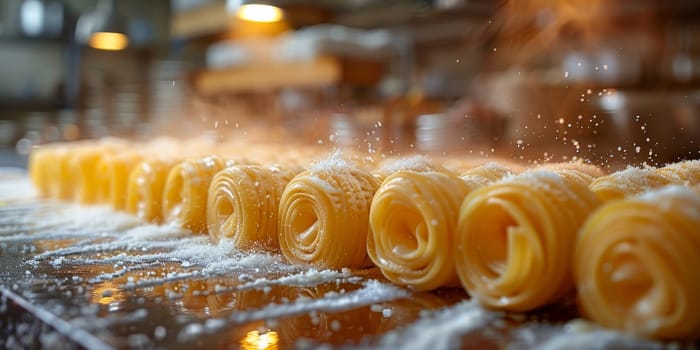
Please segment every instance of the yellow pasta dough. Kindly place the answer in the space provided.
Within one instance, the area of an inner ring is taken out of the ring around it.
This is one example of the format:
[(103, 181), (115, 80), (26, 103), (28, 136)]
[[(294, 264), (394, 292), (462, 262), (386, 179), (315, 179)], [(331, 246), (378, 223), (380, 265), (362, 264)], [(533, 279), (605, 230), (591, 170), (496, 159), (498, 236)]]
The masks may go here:
[(449, 171), (459, 174), (464, 173), (464, 172), (477, 167), (484, 164), (485, 162), (484, 158), (480, 157), (469, 158), (459, 157), (451, 157), (444, 159), (441, 163), (442, 166)]
[(106, 155), (100, 159), (97, 166), (99, 187), (98, 185), (97, 198), (98, 202), (104, 202), (109, 204), (116, 210), (122, 210), (126, 207), (128, 179), (131, 170), (135, 168), (142, 159), (142, 154), (132, 151), (125, 151)]
[(460, 177), (474, 188), (486, 185), (490, 183), (501, 179), (516, 172), (510, 168), (497, 163), (490, 162), (482, 165), (462, 172)]
[(32, 181), (41, 196), (67, 200), (74, 199), (82, 203), (92, 203), (96, 190), (97, 163), (102, 153), (107, 149), (111, 149), (118, 144), (112, 140), (103, 142), (85, 141), (70, 143), (60, 143), (41, 146), (33, 149), (29, 161), (29, 170)]
[(500, 166), (491, 165), (473, 169), (471, 173), (465, 174), (467, 181), (451, 173), (433, 172), (400, 171), (391, 175), (382, 183), (373, 200), (370, 211), (370, 231), (367, 243), (368, 256), (381, 270), (384, 276), (395, 283), (410, 286), (418, 290), (429, 290), (444, 286), (451, 286), (459, 284), (454, 265), (454, 237), (460, 206), (463, 200), (468, 193), (488, 182), (485, 178), (491, 176), (497, 179), (506, 174)]
[(53, 150), (50, 145), (33, 148), (30, 154), (28, 162), (28, 168), (31, 182), (41, 197), (49, 197), (51, 190), (51, 175), (49, 171), (50, 164), (53, 160)]
[(688, 161), (684, 161), (670, 164), (658, 169), (657, 172), (663, 176), (676, 179), (675, 183), (682, 184), (693, 185), (700, 184), (700, 160), (692, 160)]
[(591, 215), (581, 232), (574, 255), (574, 272), (581, 306), (586, 314), (602, 325), (649, 337), (662, 338), (700, 338), (700, 218), (700, 193), (688, 187), (670, 186), (638, 196), (608, 203)]
[(618, 199), (637, 194), (659, 187), (678, 182), (677, 178), (659, 172), (653, 168), (639, 168), (629, 167), (629, 168), (598, 178), (590, 185), (590, 189), (603, 201), (608, 201)]
[(457, 272), (464, 287), (484, 305), (495, 308), (517, 311), (526, 311), (554, 302), (574, 288), (570, 268), (576, 235), (586, 217), (599, 203), (594, 194), (588, 189), (587, 176), (575, 170), (561, 170), (562, 174), (544, 170), (532, 170), (475, 190), (465, 199), (461, 207), (455, 245), (456, 249), (455, 260)]
[(295, 263), (307, 263), (322, 267), (335, 268), (348, 267), (352, 268), (366, 266), (368, 262), (366, 248), (369, 225), (368, 220), (370, 205), (372, 197), (379, 186), (379, 181), (367, 171), (339, 162), (328, 161), (317, 165), (293, 178), (284, 190), (280, 201), (279, 224), (279, 242), (281, 251), (288, 260)]
[(72, 157), (72, 167), (76, 173), (75, 200), (80, 203), (87, 204), (95, 203), (97, 199), (97, 193), (98, 179), (97, 166), (103, 154), (102, 150), (95, 148), (89, 148), (79, 152)]
[(166, 179), (170, 170), (180, 161), (176, 158), (150, 158), (139, 163), (130, 173), (127, 188), (126, 211), (133, 214), (146, 221), (150, 222), (159, 223), (163, 221), (163, 217), (162, 202)]
[(97, 202), (99, 195), (100, 177), (106, 176), (98, 170), (98, 168), (101, 160), (105, 157), (116, 152), (116, 149), (108, 145), (91, 144), (74, 151), (71, 161), (71, 169), (75, 174), (75, 179), (74, 190), (75, 194), (74, 199), (80, 203), (85, 204), (92, 204)]
[(393, 173), (401, 171), (408, 171), (421, 172), (434, 171), (447, 172), (447, 170), (434, 164), (429, 158), (419, 155), (400, 158), (392, 158), (382, 161), (376, 169), (374, 169), (373, 174), (381, 181)]
[(526, 168), (521, 164), (508, 159), (499, 159), (479, 157), (448, 157), (440, 164), (446, 169), (455, 173), (462, 174), (470, 170), (489, 164), (498, 164), (498, 166), (509, 169), (509, 171), (517, 173), (521, 172)]
[(73, 190), (75, 177), (71, 167), (72, 152), (69, 146), (60, 146), (53, 149), (51, 157), (47, 160), (49, 163), (47, 169), (47, 175), (49, 178), (49, 194), (52, 198), (64, 200), (69, 200), (73, 198)]
[(240, 165), (226, 168), (215, 175), (209, 188), (207, 210), (208, 233), (217, 241), (223, 236), (232, 239), (236, 248), (242, 250), (252, 250), (258, 248), (266, 250), (279, 250), (278, 235), (278, 217), (279, 201), (283, 190), (292, 177), (303, 169), (295, 166), (275, 166), (265, 167), (257, 165)]
[(213, 156), (203, 158), (183, 161), (174, 166), (168, 173), (163, 194), (163, 219), (170, 222), (174, 222), (196, 233), (206, 233), (206, 212), (208, 189), (214, 175), (225, 167), (225, 162), (220, 157)]
[(538, 167), (540, 169), (553, 171), (572, 170), (576, 171), (589, 177), (594, 179), (600, 177), (604, 176), (605, 174), (600, 168), (592, 164), (585, 163), (580, 160), (576, 161), (568, 162), (553, 163), (549, 163), (542, 165)]

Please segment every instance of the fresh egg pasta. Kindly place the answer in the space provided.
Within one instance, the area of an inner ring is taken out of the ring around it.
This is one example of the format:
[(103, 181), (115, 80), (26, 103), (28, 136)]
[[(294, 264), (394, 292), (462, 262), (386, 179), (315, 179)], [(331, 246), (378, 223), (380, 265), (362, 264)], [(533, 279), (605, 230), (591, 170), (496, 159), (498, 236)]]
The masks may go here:
[(700, 240), (700, 193), (684, 186), (670, 186), (634, 197), (607, 203), (588, 218), (576, 245), (573, 267), (581, 307), (586, 314), (601, 325), (648, 337), (681, 339), (700, 338)]
[(162, 206), (164, 190), (167, 177), (171, 169), (180, 162), (177, 158), (149, 158), (141, 162), (130, 172), (127, 189), (126, 211), (148, 222), (159, 223), (163, 222), (163, 213)]
[(40, 146), (33, 149), (29, 158), (29, 169), (31, 181), (37, 189), (40, 196), (66, 200), (75, 200), (84, 204), (90, 204), (96, 201), (98, 194), (98, 181), (100, 172), (97, 168), (102, 157), (120, 144), (110, 140), (98, 142), (92, 141), (85, 141), (70, 143), (59, 143)]
[(373, 173), (381, 182), (387, 177), (392, 174), (399, 171), (408, 171), (421, 172), (434, 171), (447, 172), (447, 170), (441, 167), (437, 166), (427, 157), (419, 155), (400, 158), (390, 158), (383, 161), (374, 169)]
[(81, 204), (93, 204), (97, 202), (99, 198), (99, 189), (101, 178), (108, 175), (97, 170), (103, 158), (116, 153), (115, 145), (95, 143), (93, 143), (74, 151), (71, 161), (71, 168), (75, 173), (75, 182), (74, 187), (75, 195), (74, 199)]
[(572, 170), (576, 171), (580, 174), (582, 174), (593, 179), (601, 177), (606, 174), (598, 167), (592, 164), (585, 163), (580, 160), (576, 161), (568, 162), (551, 163), (547, 163), (542, 165), (537, 168), (539, 169), (553, 171)]
[(203, 158), (188, 160), (179, 163), (170, 170), (166, 179), (162, 203), (163, 217), (165, 221), (177, 223), (182, 227), (197, 233), (206, 233), (207, 228), (206, 213), (208, 189), (214, 175), (225, 167), (225, 162), (220, 157), (211, 156)]
[(510, 168), (497, 163), (491, 162), (484, 164), (462, 172), (460, 177), (473, 188), (483, 186), (515, 173), (515, 171)]
[(207, 222), (209, 235), (216, 241), (223, 237), (232, 239), (236, 248), (242, 250), (252, 250), (256, 249), (271, 250), (279, 250), (278, 235), (278, 214), (280, 197), (285, 187), (292, 177), (299, 173), (302, 169), (296, 166), (284, 166), (278, 165), (267, 167), (256, 165), (239, 165), (226, 168), (215, 175), (209, 188), (207, 210)]
[(126, 206), (128, 181), (130, 172), (134, 169), (143, 158), (140, 153), (133, 151), (126, 151), (107, 155), (101, 158), (97, 166), (97, 171), (99, 175), (98, 183), (97, 200), (109, 204), (116, 210), (124, 210)]
[(395, 283), (410, 286), (418, 290), (430, 290), (443, 286), (458, 285), (452, 257), (452, 238), (456, 226), (459, 206), (469, 190), (468, 185), (457, 176), (438, 172), (399, 171), (391, 175), (384, 181), (373, 199), (370, 211), (370, 231), (367, 243), (367, 251), (370, 258), (380, 269), (385, 277)]
[(45, 146), (37, 147), (31, 150), (28, 162), (28, 168), (31, 182), (41, 197), (49, 197), (51, 193), (52, 179), (49, 170), (50, 165), (53, 161), (53, 151), (52, 146)]
[(73, 199), (74, 191), (75, 177), (71, 167), (73, 153), (71, 151), (71, 147), (67, 146), (59, 146), (52, 151), (52, 155), (48, 161), (50, 162), (48, 166), (48, 175), (50, 179), (49, 191), (50, 197), (55, 199), (68, 200)]
[(370, 213), (370, 231), (367, 243), (367, 249), (369, 257), (388, 279), (398, 284), (410, 286), (418, 290), (431, 290), (439, 287), (459, 285), (454, 265), (454, 237), (461, 203), (469, 192), (489, 182), (488, 178), (492, 176), (497, 179), (509, 173), (496, 164), (476, 168), (466, 173), (464, 179), (449, 173), (430, 171), (423, 172), (409, 171), (399, 171), (386, 178), (373, 198)]
[(560, 171), (532, 170), (475, 190), (466, 198), (461, 206), (455, 244), (455, 262), (458, 275), (464, 287), (484, 305), (495, 308), (516, 311), (526, 311), (554, 302), (573, 289), (573, 278), (571, 274), (571, 258), (577, 233), (587, 216), (599, 203), (596, 197), (588, 188), (588, 181), (592, 178), (576, 170), (565, 169)]
[(590, 189), (603, 201), (609, 201), (630, 196), (667, 185), (675, 183), (679, 183), (679, 179), (676, 177), (667, 173), (661, 172), (654, 168), (640, 168), (631, 167), (599, 178), (590, 184)]
[(279, 223), (279, 243), (282, 254), (290, 261), (296, 263), (307, 263), (326, 268), (363, 267), (369, 263), (366, 252), (369, 210), (372, 197), (379, 186), (379, 181), (370, 173), (358, 167), (349, 165), (343, 161), (331, 159), (316, 165), (292, 179), (285, 189), (280, 200)]
[(658, 169), (656, 172), (666, 177), (676, 179), (675, 183), (681, 184), (692, 185), (700, 184), (700, 160), (690, 160), (670, 164)]

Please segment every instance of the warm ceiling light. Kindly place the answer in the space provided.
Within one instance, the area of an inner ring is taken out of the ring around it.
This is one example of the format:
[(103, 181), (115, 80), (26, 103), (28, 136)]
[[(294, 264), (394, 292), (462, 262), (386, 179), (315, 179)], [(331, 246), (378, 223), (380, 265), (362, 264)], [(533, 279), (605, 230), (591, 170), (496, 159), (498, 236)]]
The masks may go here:
[(87, 12), (80, 16), (76, 24), (75, 35), (76, 41), (80, 44), (87, 44), (91, 47), (96, 49), (113, 51), (125, 49), (129, 44), (129, 39), (126, 33), (126, 25), (115, 9), (116, 4), (114, 0), (98, 0), (97, 5), (94, 11)]
[(110, 32), (96, 32), (91, 35), (89, 41), (89, 45), (93, 48), (97, 49), (114, 51), (118, 50), (122, 50), (128, 46), (128, 37), (122, 33)]
[(237, 15), (241, 19), (254, 22), (270, 23), (282, 20), (283, 16), (283, 11), (279, 7), (263, 4), (243, 4), (238, 8)]

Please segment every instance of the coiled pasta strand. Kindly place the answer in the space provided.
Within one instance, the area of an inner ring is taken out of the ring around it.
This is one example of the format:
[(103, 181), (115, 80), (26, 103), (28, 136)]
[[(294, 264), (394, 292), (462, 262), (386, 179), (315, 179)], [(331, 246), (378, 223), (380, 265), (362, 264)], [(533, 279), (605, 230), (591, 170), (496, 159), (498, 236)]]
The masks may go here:
[(99, 142), (91, 141), (83, 141), (71, 143), (58, 143), (39, 146), (33, 149), (29, 158), (29, 169), (31, 181), (37, 189), (40, 196), (66, 200), (76, 200), (82, 203), (93, 203), (96, 196), (97, 178), (99, 173), (97, 169), (98, 160), (103, 153), (125, 145), (112, 139), (107, 139)]
[(590, 184), (590, 189), (603, 201), (609, 201), (626, 197), (641, 193), (656, 188), (678, 182), (678, 178), (659, 172), (654, 168), (638, 168), (630, 167), (628, 168), (599, 178)]
[(398, 171), (386, 178), (375, 195), (370, 210), (370, 231), (367, 244), (368, 255), (374, 263), (388, 279), (398, 284), (406, 285), (418, 290), (430, 290), (444, 286), (452, 286), (460, 284), (454, 266), (454, 238), (460, 206), (467, 194), (473, 190), (510, 174), (510, 170), (498, 164), (488, 163), (465, 172), (461, 178), (448, 172), (424, 171)]
[(162, 205), (166, 180), (170, 171), (180, 160), (176, 158), (150, 158), (140, 162), (130, 173), (128, 183), (127, 190), (126, 211), (148, 222), (159, 223), (163, 222), (163, 212)]
[(105, 151), (96, 147), (86, 149), (76, 153), (72, 158), (72, 163), (71, 168), (74, 169), (76, 178), (75, 191), (75, 200), (80, 203), (85, 204), (91, 204), (97, 201), (98, 176), (97, 167), (100, 160), (104, 155)]
[(348, 268), (365, 267), (368, 263), (366, 248), (369, 225), (368, 220), (370, 205), (372, 197), (379, 186), (379, 181), (370, 173), (362, 169), (344, 164), (328, 165), (321, 166), (317, 165), (293, 178), (286, 187), (280, 200), (279, 225), (279, 243), (282, 254), (290, 261), (296, 263), (307, 263), (322, 267), (333, 268), (350, 267)]
[(674, 183), (689, 185), (691, 186), (700, 184), (700, 160), (690, 160), (670, 164), (658, 169), (656, 172), (666, 177), (678, 179)]
[(52, 162), (53, 152), (52, 146), (42, 146), (33, 148), (30, 154), (28, 164), (30, 179), (33, 185), (41, 197), (49, 197), (51, 193), (51, 175), (49, 171), (50, 163)]
[(517, 169), (512, 169), (508, 166), (505, 166), (498, 163), (490, 162), (461, 172), (460, 177), (469, 184), (472, 190), (478, 187), (484, 186), (492, 182), (496, 181), (513, 174), (517, 173)]
[(576, 246), (573, 266), (580, 303), (585, 314), (604, 326), (618, 329), (648, 337), (661, 338), (700, 338), (700, 239), (700, 193), (683, 186), (670, 186), (634, 197), (608, 203), (591, 215), (582, 230)]
[(410, 286), (418, 290), (429, 290), (444, 286), (459, 285), (454, 268), (452, 240), (457, 221), (459, 206), (470, 189), (466, 182), (454, 175), (448, 173), (432, 172), (399, 171), (386, 178), (373, 198), (370, 210), (370, 230), (367, 242), (368, 255), (384, 276), (395, 283)]
[(259, 249), (275, 251), (279, 250), (278, 236), (278, 214), (280, 197), (287, 183), (303, 169), (296, 166), (284, 166), (276, 165), (268, 167), (257, 165), (239, 165), (225, 168), (215, 175), (209, 187), (207, 210), (207, 222), (209, 235), (216, 241), (224, 237), (232, 239), (236, 248), (242, 250), (250, 250)]
[(561, 170), (557, 172), (542, 170), (532, 170), (475, 190), (465, 199), (461, 207), (456, 242), (456, 268), (463, 286), (483, 304), (490, 307), (518, 311), (530, 310), (554, 302), (573, 289), (573, 278), (570, 271), (571, 261), (576, 235), (586, 217), (600, 203), (588, 187), (587, 179), (592, 178), (575, 170)]
[(143, 157), (140, 153), (133, 151), (127, 151), (108, 154), (100, 159), (98, 163), (97, 168), (99, 178), (98, 182), (97, 201), (110, 204), (116, 210), (122, 210), (126, 207), (128, 179), (130, 172), (136, 167)]
[(73, 191), (75, 180), (75, 175), (71, 168), (71, 163), (72, 156), (71, 147), (67, 146), (58, 146), (52, 152), (51, 160), (49, 158), (48, 175), (50, 179), (49, 191), (50, 197), (55, 199), (68, 200), (73, 199), (74, 192)]
[(587, 178), (595, 179), (606, 175), (598, 166), (591, 164), (585, 163), (581, 160), (577, 161), (568, 162), (550, 163), (544, 164), (538, 167), (538, 169), (553, 171), (557, 172), (565, 170), (571, 170), (575, 171), (579, 173), (578, 175), (583, 175)]
[(71, 168), (75, 173), (75, 201), (84, 204), (92, 204), (98, 202), (99, 194), (100, 178), (107, 175), (97, 170), (102, 159), (121, 151), (125, 151), (127, 147), (122, 144), (111, 142), (91, 142), (91, 143), (75, 151), (71, 159)]
[(427, 157), (419, 155), (414, 155), (414, 156), (399, 158), (391, 158), (383, 160), (373, 171), (375, 177), (382, 181), (389, 176), (394, 173), (402, 171), (426, 172), (431, 171), (448, 172), (447, 170), (437, 165)]
[(190, 230), (195, 233), (206, 233), (207, 228), (206, 215), (207, 198), (209, 186), (214, 175), (225, 167), (225, 161), (216, 155), (208, 157), (181, 161), (169, 171), (163, 193), (162, 214), (165, 221), (177, 223), (182, 227)]

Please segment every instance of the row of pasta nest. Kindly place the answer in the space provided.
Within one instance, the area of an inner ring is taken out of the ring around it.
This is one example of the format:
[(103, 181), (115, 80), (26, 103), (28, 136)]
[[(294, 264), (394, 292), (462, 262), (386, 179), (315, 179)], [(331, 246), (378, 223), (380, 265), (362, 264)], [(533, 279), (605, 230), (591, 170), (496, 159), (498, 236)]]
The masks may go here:
[(694, 186), (700, 182), (700, 161), (687, 161), (656, 168), (632, 168), (606, 175), (598, 167), (580, 162), (551, 164), (527, 169), (507, 162), (479, 164), (473, 160), (449, 159), (434, 162), (420, 156), (376, 162), (362, 155), (334, 153), (318, 161), (318, 148), (233, 144), (212, 145), (200, 140), (180, 141), (161, 139), (140, 145), (114, 139), (42, 146), (32, 150), (29, 175), (41, 196), (87, 203), (109, 203), (114, 209), (127, 211), (147, 221), (175, 223), (196, 233), (208, 233), (213, 240), (232, 239), (239, 250), (280, 251), (290, 262), (310, 264), (326, 268), (360, 268), (376, 265), (388, 280), (420, 291), (460, 285), (487, 307), (512, 311), (525, 311), (548, 305), (575, 291), (584, 314), (603, 325), (644, 336), (665, 339), (700, 338), (700, 228), (700, 191)]

